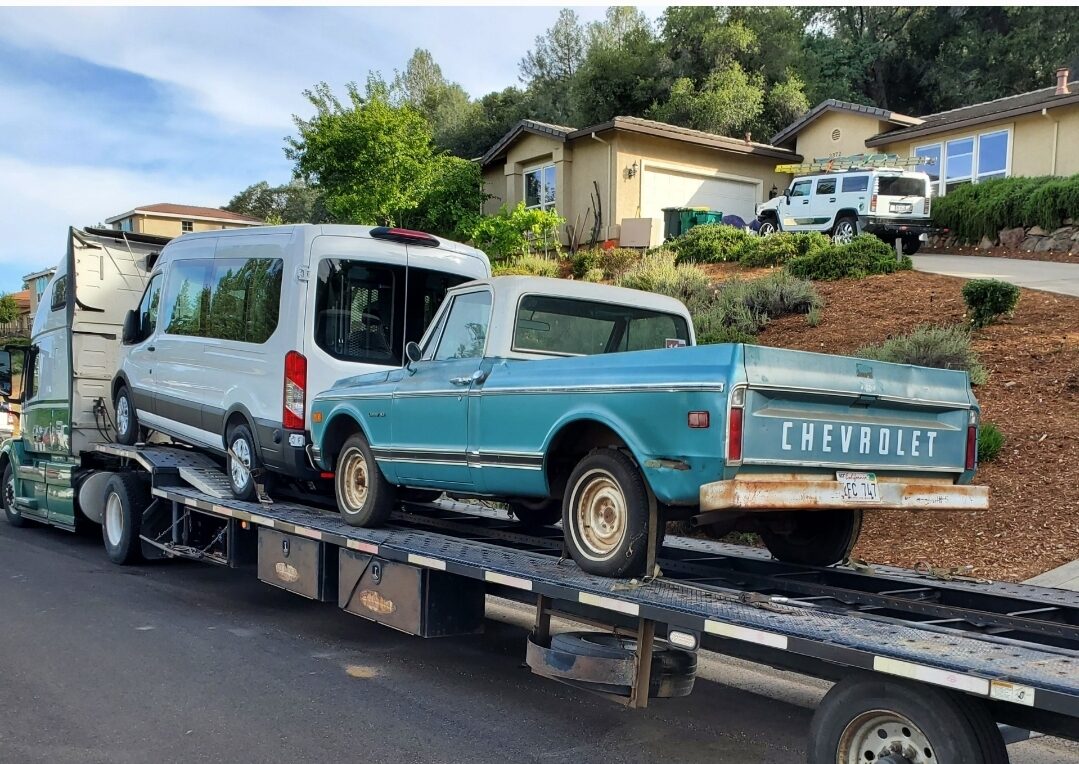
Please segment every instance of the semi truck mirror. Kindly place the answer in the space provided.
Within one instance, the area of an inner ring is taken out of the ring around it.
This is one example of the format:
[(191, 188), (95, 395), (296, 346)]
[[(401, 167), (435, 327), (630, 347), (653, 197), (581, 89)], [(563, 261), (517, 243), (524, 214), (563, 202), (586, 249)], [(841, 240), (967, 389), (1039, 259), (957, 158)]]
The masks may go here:
[(135, 310), (129, 310), (125, 318), (122, 331), (122, 344), (127, 345), (134, 344), (140, 340), (140, 330), (139, 313)]
[(10, 352), (3, 349), (0, 353), (0, 395), (7, 397), (12, 395), (12, 377), (11, 356)]

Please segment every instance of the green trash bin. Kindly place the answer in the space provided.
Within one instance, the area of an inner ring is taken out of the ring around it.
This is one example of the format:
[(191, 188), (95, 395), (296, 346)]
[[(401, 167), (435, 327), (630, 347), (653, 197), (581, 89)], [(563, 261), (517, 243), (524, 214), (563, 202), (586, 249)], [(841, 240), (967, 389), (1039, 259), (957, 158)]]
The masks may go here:
[(721, 224), (722, 222), (723, 215), (722, 211), (712, 210), (704, 210), (706, 211), (696, 213), (696, 225), (715, 224)]
[(684, 234), (690, 229), (699, 223), (697, 216), (708, 211), (708, 207), (685, 207), (679, 209), (680, 225), (680, 233)]
[(672, 207), (662, 209), (664, 216), (664, 233), (663, 237), (665, 241), (678, 237), (683, 231), (680, 213), (682, 208)]

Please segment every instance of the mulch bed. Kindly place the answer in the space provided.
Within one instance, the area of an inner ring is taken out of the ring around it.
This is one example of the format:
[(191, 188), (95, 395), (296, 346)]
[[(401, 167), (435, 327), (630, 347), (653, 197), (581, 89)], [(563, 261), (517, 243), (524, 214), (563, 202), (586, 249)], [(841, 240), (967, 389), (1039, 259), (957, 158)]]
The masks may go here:
[(1035, 261), (1079, 264), (1079, 254), (1071, 254), (1061, 251), (1055, 251), (1037, 252), (997, 247), (987, 250), (973, 247), (954, 247), (948, 248), (934, 247), (921, 250), (918, 254), (979, 256), (984, 257), (994, 257)]
[[(972, 565), (974, 576), (1019, 581), (1079, 558), (1079, 299), (1024, 289), (1015, 315), (975, 333), (973, 345), (990, 373), (990, 382), (975, 389), (985, 420), (995, 423), (1008, 438), (999, 458), (981, 467), (975, 481), (991, 487), (989, 512), (926, 513), (893, 511), (867, 512), (856, 556), (870, 563), (910, 566), (922, 563), (945, 568)], [(788, 316), (771, 322), (758, 338), (762, 344), (843, 355), (927, 323), (958, 323), (964, 321), (964, 306), (960, 292), (963, 279), (913, 271), (864, 279), (816, 283), (827, 303), (819, 326), (809, 327), (804, 316)]]

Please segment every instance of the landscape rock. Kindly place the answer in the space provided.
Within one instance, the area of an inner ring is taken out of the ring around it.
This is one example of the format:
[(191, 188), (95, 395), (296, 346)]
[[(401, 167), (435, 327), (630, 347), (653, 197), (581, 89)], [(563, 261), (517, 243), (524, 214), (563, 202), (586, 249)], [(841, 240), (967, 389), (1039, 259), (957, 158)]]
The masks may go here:
[(978, 245), (979, 249), (984, 250), (988, 250), (993, 249), (995, 245), (994, 241), (987, 236), (983, 236), (981, 240)]
[(1065, 225), (1056, 229), (1052, 233), (1052, 237), (1057, 238), (1066, 235), (1069, 237), (1074, 233), (1072, 226)]
[(1039, 226), (1036, 225), (1027, 230), (1027, 235), (1033, 237), (1039, 237), (1047, 235), (1047, 232)]
[(1025, 229), (1022, 227), (1015, 227), (1017, 228), (1004, 229), (1000, 231), (998, 235), (1001, 246), (1011, 249), (1015, 249), (1019, 247), (1025, 237)]
[(1042, 237), (1037, 243), (1033, 251), (1036, 252), (1044, 252), (1060, 248), (1056, 246), (1057, 242), (1055, 239), (1048, 237)]
[(1036, 248), (1044, 238), (1043, 236), (1028, 236), (1021, 242), (1020, 249), (1024, 251), (1031, 252), (1036, 251)]

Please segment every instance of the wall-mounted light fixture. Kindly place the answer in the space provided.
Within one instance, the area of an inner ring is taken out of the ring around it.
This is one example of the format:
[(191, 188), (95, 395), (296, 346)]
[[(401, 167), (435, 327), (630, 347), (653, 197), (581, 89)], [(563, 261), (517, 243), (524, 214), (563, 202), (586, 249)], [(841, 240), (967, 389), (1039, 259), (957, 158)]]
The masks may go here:
[(769, 193), (769, 199), (773, 199), (777, 196), (779, 192), (777, 187), (774, 183)]
[(632, 165), (626, 168), (625, 172), (626, 178), (632, 178), (636, 176), (638, 172), (639, 168), (639, 164), (636, 160)]

